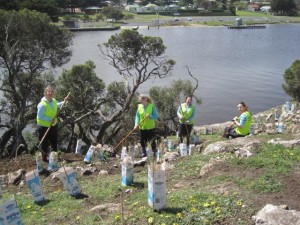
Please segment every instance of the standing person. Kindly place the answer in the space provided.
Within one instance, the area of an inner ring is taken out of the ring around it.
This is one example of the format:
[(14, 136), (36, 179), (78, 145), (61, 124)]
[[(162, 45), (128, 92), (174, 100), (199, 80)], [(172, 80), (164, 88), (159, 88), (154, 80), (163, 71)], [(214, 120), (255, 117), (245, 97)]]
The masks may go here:
[(179, 118), (179, 128), (178, 132), (179, 140), (180, 143), (183, 143), (183, 138), (185, 135), (187, 140), (186, 143), (188, 148), (190, 140), (190, 135), (193, 127), (195, 114), (195, 106), (192, 102), (192, 96), (187, 96), (184, 103), (182, 103), (179, 107), (177, 111), (177, 114)]
[(157, 149), (156, 148), (156, 142), (155, 137), (156, 139), (155, 130), (155, 121), (157, 120), (158, 116), (156, 108), (152, 102), (151, 98), (143, 94), (139, 96), (139, 100), (140, 104), (139, 103), (135, 118), (135, 124), (134, 128), (135, 130), (138, 126), (140, 130), (140, 142), (143, 150), (142, 155), (142, 157), (147, 157), (146, 148), (148, 142), (151, 142), (151, 147), (153, 152), (155, 153)]
[(239, 137), (243, 137), (250, 134), (250, 130), (252, 121), (252, 116), (250, 111), (248, 111), (248, 108), (244, 102), (240, 102), (237, 104), (237, 108), (240, 113), (240, 116), (238, 117), (233, 118), (232, 123), (233, 124), (229, 127), (226, 127), (224, 133), (223, 137), (229, 138), (230, 137), (235, 138)]
[(63, 105), (64, 101), (68, 101), (66, 96), (63, 102), (57, 102), (55, 98), (53, 98), (54, 94), (54, 90), (52, 86), (48, 85), (45, 89), (44, 92), (44, 96), (41, 100), (37, 107), (37, 117), (38, 133), (39, 141), (41, 142), (45, 134), (49, 127), (50, 127), (50, 129), (41, 144), (42, 155), (42, 159), (44, 162), (48, 162), (48, 150), (49, 142), (50, 142), (52, 149), (52, 151), (57, 151), (58, 129), (57, 121), (58, 123), (57, 116), (58, 108), (59, 108)]

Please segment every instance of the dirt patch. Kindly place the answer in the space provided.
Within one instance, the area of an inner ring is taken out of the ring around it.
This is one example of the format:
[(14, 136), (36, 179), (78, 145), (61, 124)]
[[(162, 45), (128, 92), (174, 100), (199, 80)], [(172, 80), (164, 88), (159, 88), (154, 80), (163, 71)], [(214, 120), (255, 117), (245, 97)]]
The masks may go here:
[[(227, 191), (231, 192), (235, 189), (235, 192), (239, 192), (241, 199), (244, 199), (245, 205), (251, 206), (259, 209), (263, 208), (266, 204), (281, 205), (288, 205), (291, 209), (300, 211), (300, 204), (299, 206), (300, 198), (300, 174), (295, 171), (293, 171), (286, 175), (278, 175), (278, 179), (283, 186), (282, 190), (280, 192), (270, 193), (262, 193), (258, 191), (255, 195), (253, 194), (249, 195), (250, 192), (242, 191), (234, 182), (230, 182), (226, 185), (219, 185), (219, 191), (226, 193)], [(254, 179), (260, 176), (262, 171), (259, 169), (254, 170), (256, 171), (246, 169), (242, 170), (240, 166), (229, 165), (225, 162), (221, 162), (213, 167), (202, 179), (214, 176), (223, 175), (227, 175), (231, 177), (244, 178), (248, 180)], [(218, 188), (215, 189), (218, 191)]]
[[(14, 172), (20, 169), (25, 169), (27, 173), (28, 172), (33, 170), (36, 169), (36, 161), (35, 156), (31, 155), (25, 154), (12, 159), (4, 159), (0, 160), (0, 173), (1, 175), (5, 175), (10, 172)], [(87, 165), (84, 161), (84, 156), (80, 154), (70, 153), (62, 153), (59, 157), (59, 164), (60, 166), (65, 165), (65, 166), (69, 165), (82, 167), (86, 167)], [(102, 163), (96, 163), (97, 161), (93, 161), (93, 166), (98, 170), (106, 170), (111, 174), (115, 174), (120, 173), (120, 169), (115, 166), (119, 164), (119, 160), (116, 158), (109, 158), (105, 161), (100, 162)], [(44, 164), (44, 168), (47, 168), (47, 164), (45, 162)]]

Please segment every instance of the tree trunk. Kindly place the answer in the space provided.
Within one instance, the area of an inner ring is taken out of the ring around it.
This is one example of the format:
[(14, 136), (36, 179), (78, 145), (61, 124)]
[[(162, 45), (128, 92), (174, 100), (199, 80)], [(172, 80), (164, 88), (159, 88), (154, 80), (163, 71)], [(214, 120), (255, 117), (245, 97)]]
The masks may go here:
[(5, 150), (10, 150), (6, 148), (6, 147), (11, 139), (14, 135), (15, 133), (15, 129), (13, 128), (9, 128), (8, 130), (4, 132), (4, 133), (0, 139), (0, 158), (3, 157), (9, 156), (8, 155), (9, 151), (5, 152)]

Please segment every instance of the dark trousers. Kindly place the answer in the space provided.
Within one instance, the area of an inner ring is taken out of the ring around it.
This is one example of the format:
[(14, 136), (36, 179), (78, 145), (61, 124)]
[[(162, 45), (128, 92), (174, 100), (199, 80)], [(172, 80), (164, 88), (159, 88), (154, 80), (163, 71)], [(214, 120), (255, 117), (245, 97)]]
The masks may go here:
[(153, 152), (156, 152), (156, 140), (155, 129), (150, 129), (152, 130), (140, 130), (140, 136), (141, 134), (140, 139), (141, 137), (140, 142), (143, 149), (143, 153), (146, 153), (146, 147), (148, 142), (151, 142), (151, 147)]
[(190, 140), (190, 136), (193, 126), (194, 125), (188, 124), (181, 124), (180, 122), (178, 130), (179, 142), (182, 143), (183, 143), (183, 137), (186, 137), (186, 143), (188, 147), (189, 145)]
[(241, 135), (236, 133), (235, 128), (236, 127), (226, 127), (224, 131), (224, 136), (222, 137), (229, 138), (231, 137), (232, 138), (245, 137), (245, 135)]
[[(49, 152), (48, 151), (49, 144), (51, 144), (52, 150), (53, 151), (57, 151), (57, 147), (58, 137), (57, 139), (58, 133), (58, 125), (56, 125), (51, 127), (46, 136), (41, 144), (42, 156), (44, 160), (47, 156)], [(38, 131), (39, 141), (41, 141), (45, 134), (48, 129), (48, 127), (38, 126)]]

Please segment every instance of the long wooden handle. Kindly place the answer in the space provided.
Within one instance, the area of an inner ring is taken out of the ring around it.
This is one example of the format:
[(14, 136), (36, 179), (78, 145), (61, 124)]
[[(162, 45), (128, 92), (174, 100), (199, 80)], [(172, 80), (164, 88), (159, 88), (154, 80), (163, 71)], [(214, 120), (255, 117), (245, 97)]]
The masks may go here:
[[(57, 118), (59, 111), (58, 109), (57, 112), (52, 122), (51, 123), (50, 128), (49, 126), (45, 133), (38, 146), (39, 148), (40, 146), (43, 142), (50, 130), (52, 124), (55, 120)], [(66, 101), (65, 100), (60, 108), (61, 110), (65, 104)], [(67, 98), (68, 98), (71, 92), (70, 91), (66, 97)]]
[[(135, 128), (131, 130), (120, 142), (116, 145), (114, 149), (116, 149), (129, 135), (135, 130), (137, 129)], [(137, 127), (148, 118), (149, 115), (148, 115), (142, 120), (141, 120), (137, 126)]]

